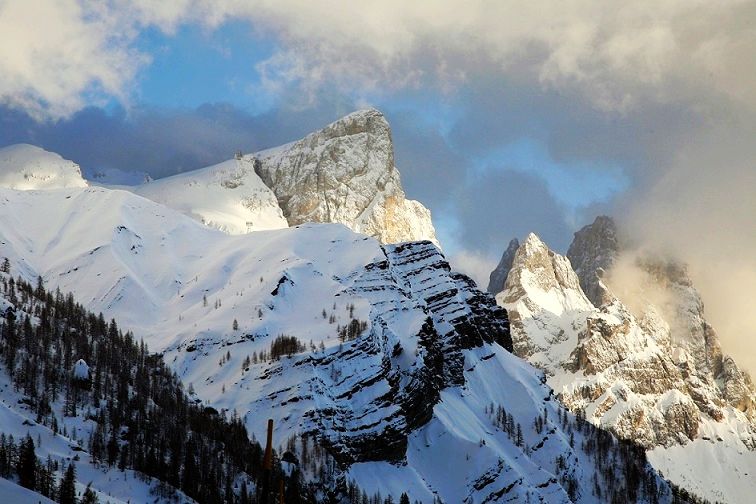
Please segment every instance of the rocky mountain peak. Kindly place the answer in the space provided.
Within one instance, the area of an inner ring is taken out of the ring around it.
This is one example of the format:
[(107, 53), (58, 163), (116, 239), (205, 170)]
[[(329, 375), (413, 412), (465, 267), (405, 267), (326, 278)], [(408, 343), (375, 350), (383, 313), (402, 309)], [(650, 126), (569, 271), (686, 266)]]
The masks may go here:
[(513, 238), (509, 243), (500, 260), (496, 268), (491, 272), (487, 289), (488, 292), (494, 295), (497, 294), (503, 290), (505, 285), (506, 279), (513, 263), (515, 254), (520, 245), (518, 238)]
[(605, 289), (600, 281), (601, 277), (613, 264), (619, 252), (616, 224), (611, 217), (602, 215), (597, 217), (592, 224), (585, 226), (574, 234), (574, 238), (566, 254), (580, 280), (581, 286), (586, 295), (595, 306), (600, 306), (609, 300)]
[(571, 267), (568, 259), (552, 251), (532, 232), (517, 249), (507, 276), (504, 289), (496, 295), (497, 302), (506, 308), (509, 314), (514, 351), (519, 356), (529, 358), (537, 366), (549, 372), (550, 365), (541, 361), (541, 357), (551, 362), (555, 359), (550, 350), (556, 343), (562, 349), (568, 348), (561, 339), (566, 333), (561, 327), (563, 317), (592, 308), (592, 306), (581, 290), (579, 280)]
[(522, 290), (529, 291), (538, 290), (545, 292), (554, 292), (563, 293), (567, 291), (574, 293), (573, 297), (585, 299), (580, 287), (579, 280), (572, 268), (568, 259), (553, 252), (535, 233), (530, 233), (525, 240), (516, 250), (505, 284), (505, 292), (510, 292), (510, 297), (514, 291)]
[(308, 222), (324, 222), (341, 223), (356, 231), (373, 236), (385, 243), (392, 243), (428, 239), (438, 245), (429, 211), (419, 202), (406, 199), (394, 161), (394, 154), (390, 127), (382, 113), (374, 109), (365, 109), (348, 115), (296, 142), (255, 154), (255, 169), (266, 185), (272, 189), (289, 224), (293, 226)]
[[(545, 372), (563, 404), (573, 411), (583, 411), (587, 420), (608, 428), (622, 438), (631, 439), (652, 451), (655, 461), (669, 468), (666, 460), (676, 450), (697, 453), (720, 450), (738, 454), (756, 465), (756, 390), (750, 377), (733, 360), (722, 353), (716, 333), (704, 318), (703, 303), (683, 262), (625, 250), (618, 245), (616, 225), (610, 218), (601, 217), (576, 233), (567, 258), (553, 252), (533, 234), (516, 251), (504, 289), (495, 298), (509, 313), (514, 352)], [(591, 303), (583, 294), (580, 283), (599, 296)], [(693, 478), (705, 479), (708, 474), (694, 472)], [(572, 259), (581, 276), (572, 270)], [(604, 268), (608, 273), (602, 281)]]

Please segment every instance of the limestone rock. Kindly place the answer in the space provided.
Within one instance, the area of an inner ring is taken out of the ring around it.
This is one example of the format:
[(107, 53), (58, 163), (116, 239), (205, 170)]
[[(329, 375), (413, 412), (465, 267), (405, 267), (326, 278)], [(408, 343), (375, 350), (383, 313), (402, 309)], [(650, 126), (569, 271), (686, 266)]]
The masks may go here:
[[(583, 274), (580, 281), (569, 260), (552, 251), (532, 233), (514, 254), (504, 289), (495, 298), (509, 313), (514, 351), (544, 371), (562, 402), (573, 411), (583, 411), (588, 420), (608, 428), (621, 437), (634, 440), (647, 448), (683, 444), (721, 430), (717, 425), (736, 425), (731, 442), (753, 448), (756, 435), (754, 416), (754, 388), (749, 376), (739, 369), (731, 358), (723, 356), (715, 332), (705, 320), (702, 302), (684, 266), (676, 262), (642, 257), (637, 264), (654, 288), (664, 290), (663, 303), (655, 299), (634, 299), (632, 311), (598, 275), (590, 275), (590, 268), (611, 268), (622, 252), (616, 244), (613, 222), (598, 218), (598, 227), (581, 229), (570, 249)], [(583, 293), (580, 283), (585, 283), (602, 297), (595, 307)]]
[(308, 222), (328, 222), (344, 224), (355, 231), (375, 237), (385, 244), (426, 239), (438, 244), (429, 211), (419, 202), (406, 199), (401, 183), (399, 172), (394, 164), (394, 155), (390, 127), (383, 114), (373, 108), (355, 112), (296, 142), (256, 154), (255, 170), (269, 188), (273, 190), (288, 222), (292, 226)]

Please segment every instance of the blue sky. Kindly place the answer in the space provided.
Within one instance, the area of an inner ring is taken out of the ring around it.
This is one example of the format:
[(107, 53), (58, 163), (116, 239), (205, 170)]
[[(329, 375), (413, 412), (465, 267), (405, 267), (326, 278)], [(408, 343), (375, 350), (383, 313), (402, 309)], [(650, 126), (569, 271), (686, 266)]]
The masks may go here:
[(247, 23), (229, 22), (214, 30), (209, 30), (197, 25), (181, 26), (175, 34), (167, 34), (155, 28), (149, 29), (141, 34), (136, 44), (144, 53), (149, 54), (152, 60), (137, 82), (136, 96), (141, 104), (166, 108), (195, 108), (203, 104), (219, 102), (230, 103), (251, 114), (260, 114), (275, 106), (274, 100), (261, 91), (259, 75), (255, 68), (255, 64), (270, 57), (275, 50), (275, 43), (272, 39), (255, 35)]

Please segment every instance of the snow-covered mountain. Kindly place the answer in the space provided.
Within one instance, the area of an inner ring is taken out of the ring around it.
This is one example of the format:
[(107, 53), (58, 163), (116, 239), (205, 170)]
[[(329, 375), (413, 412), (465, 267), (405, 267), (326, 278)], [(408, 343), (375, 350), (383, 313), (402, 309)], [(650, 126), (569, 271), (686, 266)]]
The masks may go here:
[(59, 155), (28, 144), (16, 144), (0, 149), (0, 187), (22, 190), (47, 189), (75, 187), (87, 187), (87, 182), (83, 179), (79, 165), (64, 159)]
[[(670, 501), (670, 487), (647, 465), (642, 454), (561, 409), (541, 373), (507, 351), (510, 346), (507, 314), (465, 276), (452, 272), (440, 251), (429, 241), (387, 246), (335, 224), (311, 224), (234, 236), (207, 227), (179, 212), (126, 191), (89, 187), (25, 192), (0, 188), (0, 257), (9, 257), (11, 272), (33, 281), (40, 274), (48, 287), (72, 292), (90, 309), (103, 312), (142, 337), (153, 351), (159, 351), (196, 397), (222, 412), (236, 411), (256, 438), (263, 439), (267, 418), (274, 419), (276, 444), (300, 452), (304, 438), (316, 441), (334, 457), (337, 481), (357, 483), (368, 495), (408, 493), (412, 500), (455, 502), (602, 502), (614, 493), (641, 502)], [(308, 478), (318, 479), (319, 469), (314, 465), (302, 468)]]
[(650, 459), (668, 478), (708, 498), (728, 502), (747, 502), (756, 490), (756, 419), (754, 407), (756, 392), (749, 376), (738, 368), (733, 359), (722, 354), (714, 330), (704, 321), (703, 304), (683, 266), (644, 255), (632, 255), (619, 245), (615, 223), (605, 216), (576, 233), (567, 258), (552, 251), (534, 234), (502, 259), (507, 274), (503, 290), (496, 295), (497, 302), (509, 311), (515, 352), (544, 371), (562, 402), (572, 411), (583, 411), (587, 420), (607, 428), (623, 438), (636, 441), (648, 449)]
[(208, 225), (233, 234), (240, 234), (258, 230), (273, 229), (313, 222), (344, 224), (354, 231), (375, 237), (384, 244), (427, 239), (438, 244), (429, 211), (421, 203), (406, 198), (401, 184), (399, 172), (395, 166), (390, 127), (384, 116), (373, 108), (352, 113), (298, 141), (254, 154), (242, 155), (217, 165), (149, 182), (131, 189), (138, 194), (181, 211)]

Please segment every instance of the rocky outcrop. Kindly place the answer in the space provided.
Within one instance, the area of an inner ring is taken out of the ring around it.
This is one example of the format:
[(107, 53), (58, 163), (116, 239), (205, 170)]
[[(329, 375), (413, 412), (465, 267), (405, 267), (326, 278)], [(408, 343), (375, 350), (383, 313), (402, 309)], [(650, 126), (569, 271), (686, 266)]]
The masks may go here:
[(497, 266), (491, 273), (489, 279), (489, 283), (486, 291), (494, 295), (495, 295), (504, 290), (507, 277), (513, 263), (515, 254), (519, 246), (519, 242), (517, 238), (515, 238), (510, 241)]
[(600, 306), (609, 300), (606, 290), (601, 281), (605, 272), (609, 270), (614, 263), (619, 252), (616, 226), (612, 218), (607, 216), (598, 216), (593, 223), (582, 228), (574, 234), (574, 238), (566, 254), (580, 280), (581, 287), (588, 298), (596, 306)]
[(508, 274), (504, 290), (496, 296), (497, 302), (509, 311), (514, 350), (517, 355), (527, 358), (549, 373), (553, 372), (551, 363), (555, 357), (551, 351), (552, 347), (567, 348), (563, 344), (568, 333), (563, 326), (566, 320), (570, 320), (569, 324), (585, 324), (584, 317), (582, 321), (572, 320), (576, 314), (580, 316), (592, 307), (580, 289), (579, 282), (567, 259), (551, 251), (535, 234), (531, 233), (515, 252), (511, 268)]
[(428, 240), (438, 245), (429, 210), (418, 202), (405, 197), (398, 170), (394, 164), (394, 154), (390, 127), (384, 116), (374, 108), (355, 112), (295, 142), (253, 154), (238, 154), (233, 159), (208, 167), (149, 182), (132, 188), (135, 193), (180, 211), (207, 225), (231, 234), (244, 234), (255, 231), (277, 229), (309, 223), (337, 223), (386, 243)]
[(353, 113), (291, 144), (255, 154), (257, 173), (276, 196), (287, 220), (292, 226), (308, 222), (327, 222), (344, 224), (355, 231), (376, 237), (383, 243), (394, 243), (427, 239), (437, 243), (429, 211), (419, 202), (406, 199), (395, 163), (390, 127), (383, 114), (373, 108)]

